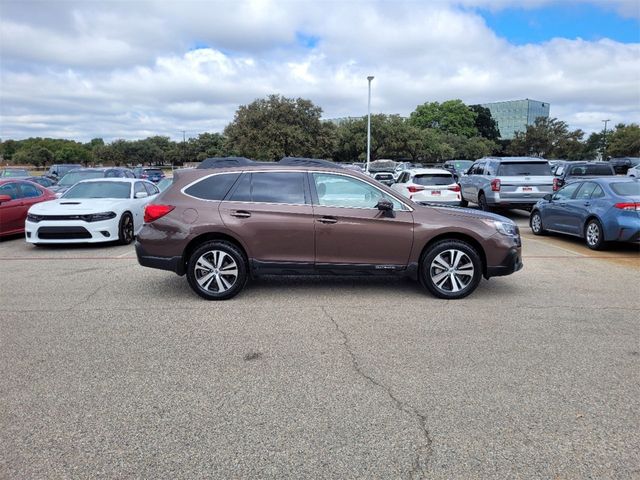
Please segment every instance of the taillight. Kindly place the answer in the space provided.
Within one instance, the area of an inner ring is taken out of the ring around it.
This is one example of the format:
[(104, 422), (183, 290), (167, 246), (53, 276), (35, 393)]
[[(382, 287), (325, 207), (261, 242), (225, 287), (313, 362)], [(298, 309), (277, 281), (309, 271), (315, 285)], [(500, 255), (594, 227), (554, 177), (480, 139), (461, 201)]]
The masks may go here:
[(631, 210), (640, 211), (640, 203), (636, 202), (624, 202), (622, 203), (616, 203), (614, 206), (619, 209), (626, 210)]
[(408, 187), (409, 192), (412, 193), (416, 193), (420, 191), (425, 190), (425, 187), (421, 186), (418, 186), (412, 185)]
[(500, 191), (501, 184), (499, 179), (495, 179), (491, 181), (491, 190), (496, 192)]
[(148, 178), (148, 175), (146, 174), (142, 174), (141, 177), (143, 179)]
[(558, 191), (560, 187), (560, 183), (558, 178), (554, 178), (553, 181), (553, 191)]
[(164, 216), (170, 212), (176, 207), (169, 205), (148, 204), (145, 208), (144, 213), (144, 222), (149, 223), (154, 221)]
[(450, 190), (456, 192), (460, 192), (460, 186), (458, 184), (454, 184), (456, 185), (450, 186), (449, 185), (448, 190)]

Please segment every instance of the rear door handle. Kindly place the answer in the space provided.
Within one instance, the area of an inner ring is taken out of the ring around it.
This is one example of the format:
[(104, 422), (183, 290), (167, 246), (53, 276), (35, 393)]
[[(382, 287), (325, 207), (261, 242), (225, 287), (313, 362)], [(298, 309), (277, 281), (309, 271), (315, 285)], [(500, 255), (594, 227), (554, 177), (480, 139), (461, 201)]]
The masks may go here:
[(249, 212), (240, 210), (239, 211), (235, 211), (230, 214), (232, 216), (239, 218), (248, 218), (252, 215)]
[(326, 224), (333, 224), (337, 223), (337, 219), (334, 217), (330, 217), (326, 216), (318, 219), (319, 222)]

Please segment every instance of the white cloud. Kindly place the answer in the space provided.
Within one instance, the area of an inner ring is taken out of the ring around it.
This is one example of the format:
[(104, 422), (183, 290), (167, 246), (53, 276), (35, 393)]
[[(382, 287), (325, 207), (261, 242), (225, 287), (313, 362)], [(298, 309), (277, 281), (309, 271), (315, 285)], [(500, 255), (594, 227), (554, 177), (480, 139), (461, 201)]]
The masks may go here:
[[(178, 139), (183, 129), (194, 135), (203, 131), (220, 131), (232, 118), (237, 106), (272, 93), (310, 98), (324, 109), (326, 117), (360, 115), (366, 111), (366, 75), (374, 74), (372, 106), (374, 111), (406, 114), (425, 101), (462, 98), (467, 104), (528, 97), (551, 102), (552, 115), (568, 121), (572, 128), (601, 129), (600, 117), (625, 122), (640, 120), (640, 44), (624, 44), (606, 39), (592, 42), (557, 38), (545, 43), (516, 46), (497, 36), (473, 10), (459, 7), (484, 6), (499, 8), (514, 5), (533, 8), (550, 0), (498, 0), (444, 0), (430, 4), (414, 2), (281, 2), (256, 0), (245, 2), (37, 2), (38, 12), (28, 15), (35, 7), (27, 2), (8, 2), (0, 26), (2, 68), (0, 74), (0, 138), (21, 138), (34, 135), (63, 136), (88, 139), (94, 136), (136, 138), (162, 133)], [(607, 6), (633, 10), (627, 0), (612, 0)], [(298, 42), (299, 36), (312, 39), (313, 49)]]

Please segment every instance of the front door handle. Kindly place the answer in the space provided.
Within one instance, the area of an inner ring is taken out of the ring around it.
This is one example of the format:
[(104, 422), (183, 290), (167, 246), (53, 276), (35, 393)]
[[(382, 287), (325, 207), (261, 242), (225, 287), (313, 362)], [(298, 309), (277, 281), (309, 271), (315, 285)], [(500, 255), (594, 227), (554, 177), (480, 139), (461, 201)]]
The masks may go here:
[(333, 224), (337, 223), (337, 219), (335, 217), (331, 217), (325, 216), (320, 218), (317, 220), (321, 223), (328, 224)]
[(252, 215), (249, 212), (240, 210), (239, 211), (235, 211), (230, 214), (231, 216), (239, 218), (248, 218)]

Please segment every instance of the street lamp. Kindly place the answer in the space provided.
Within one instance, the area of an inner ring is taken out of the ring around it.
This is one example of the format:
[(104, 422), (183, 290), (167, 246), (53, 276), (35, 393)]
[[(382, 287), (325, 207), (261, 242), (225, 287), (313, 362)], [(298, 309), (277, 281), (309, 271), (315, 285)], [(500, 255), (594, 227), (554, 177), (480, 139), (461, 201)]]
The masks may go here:
[(366, 172), (369, 173), (370, 160), (371, 128), (371, 107), (370, 109), (371, 101), (371, 82), (374, 78), (374, 76), (367, 76), (368, 84), (368, 110), (367, 133), (367, 153), (366, 168)]
[(611, 119), (601, 120), (604, 124), (603, 141), (602, 156), (602, 160), (606, 162), (606, 138), (607, 128), (607, 124), (610, 120)]

